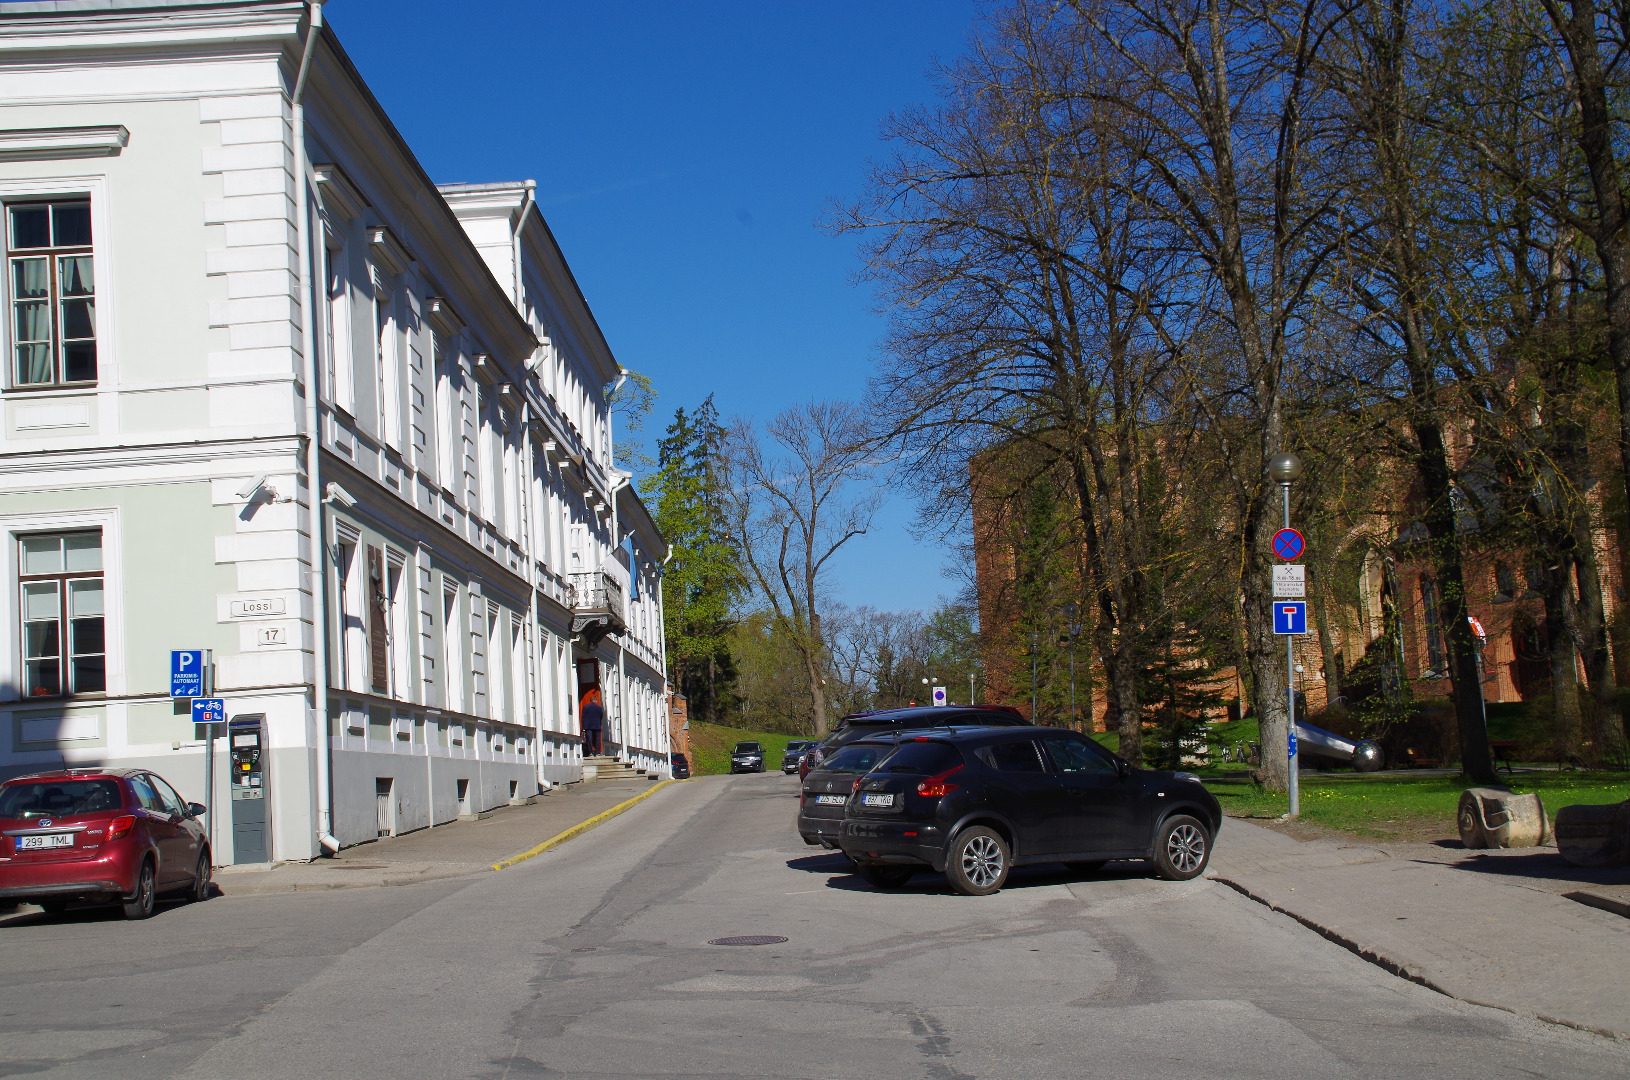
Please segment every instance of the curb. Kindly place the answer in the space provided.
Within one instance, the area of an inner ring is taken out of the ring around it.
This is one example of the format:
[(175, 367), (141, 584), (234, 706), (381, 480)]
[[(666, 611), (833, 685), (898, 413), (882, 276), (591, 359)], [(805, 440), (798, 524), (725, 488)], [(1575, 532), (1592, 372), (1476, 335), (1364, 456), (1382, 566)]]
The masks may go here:
[(1398, 977), (1414, 983), (1449, 998), (1533, 1019), (1545, 1023), (1597, 1035), (1616, 1041), (1630, 1040), (1630, 1033), (1592, 1026), (1567, 1019), (1523, 1010), (1495, 1002), (1480, 1000), (1456, 993), (1405, 964), (1382, 953), (1376, 949), (1318, 923), (1311, 918), (1275, 903), (1239, 881), (1218, 875), (1212, 878), (1276, 913), (1283, 914), (1328, 940), (1347, 949), (1362, 959)]
[(491, 868), (496, 871), (508, 868), (534, 857), (560, 845), (622, 813), (670, 784), (686, 782), (669, 778), (658, 782), (647, 790), (551, 837), (531, 848), (494, 863)]

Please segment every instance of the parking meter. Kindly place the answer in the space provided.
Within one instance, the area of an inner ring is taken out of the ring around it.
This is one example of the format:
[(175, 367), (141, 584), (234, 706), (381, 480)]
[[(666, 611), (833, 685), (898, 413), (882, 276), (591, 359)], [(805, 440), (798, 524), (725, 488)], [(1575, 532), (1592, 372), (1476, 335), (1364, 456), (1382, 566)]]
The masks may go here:
[(269, 756), (266, 752), (264, 714), (247, 714), (231, 719), (228, 724), (230, 789), (232, 814), (233, 862), (237, 864), (268, 862), (269, 849), (266, 804)]

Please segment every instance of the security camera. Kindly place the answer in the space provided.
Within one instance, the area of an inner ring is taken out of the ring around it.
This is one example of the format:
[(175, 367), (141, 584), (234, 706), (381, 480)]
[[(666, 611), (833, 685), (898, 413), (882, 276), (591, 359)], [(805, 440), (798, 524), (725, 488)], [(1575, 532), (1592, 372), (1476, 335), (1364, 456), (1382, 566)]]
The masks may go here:
[(257, 474), (237, 491), (238, 495), (246, 499), (252, 498), (268, 478), (268, 473), (262, 472)]
[(347, 508), (354, 507), (357, 503), (356, 498), (335, 482), (331, 482), (325, 488), (326, 494), (325, 501), (334, 503)]

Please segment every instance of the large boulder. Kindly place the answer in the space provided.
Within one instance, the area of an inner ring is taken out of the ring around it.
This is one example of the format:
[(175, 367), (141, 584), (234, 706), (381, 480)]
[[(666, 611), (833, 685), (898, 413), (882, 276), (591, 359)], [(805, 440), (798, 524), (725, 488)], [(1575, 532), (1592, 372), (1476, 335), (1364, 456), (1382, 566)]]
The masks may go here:
[(1562, 808), (1556, 816), (1555, 835), (1559, 850), (1563, 856), (1576, 865), (1588, 867), (1630, 865), (1630, 799), (1617, 804), (1597, 805), (1575, 805)]
[(1463, 844), (1469, 849), (1538, 847), (1547, 841), (1549, 834), (1548, 821), (1542, 802), (1537, 794), (1518, 794), (1503, 788), (1481, 787), (1468, 789), (1462, 793), (1457, 814), (1457, 823)]

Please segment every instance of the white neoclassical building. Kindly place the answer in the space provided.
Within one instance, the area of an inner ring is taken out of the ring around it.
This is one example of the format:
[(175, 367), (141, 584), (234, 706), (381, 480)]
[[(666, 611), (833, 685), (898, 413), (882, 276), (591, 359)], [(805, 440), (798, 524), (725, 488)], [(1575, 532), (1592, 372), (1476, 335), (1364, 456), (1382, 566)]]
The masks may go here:
[[(608, 396), (622, 373), (536, 205), (532, 183), (434, 186), (311, 3), (297, 0), (54, 0), (0, 4), (0, 200), (5, 215), (4, 428), (0, 433), (0, 545), (8, 578), (0, 620), (0, 777), (74, 764), (153, 767), (189, 798), (212, 803), (217, 863), (308, 858), (330, 848), (476, 813), (582, 777), (581, 703), (603, 700), (606, 752), (658, 773), (669, 767), (659, 574), (667, 548), (616, 459)], [(169, 682), (173, 650), (207, 650), (231, 731), (209, 741)]]

